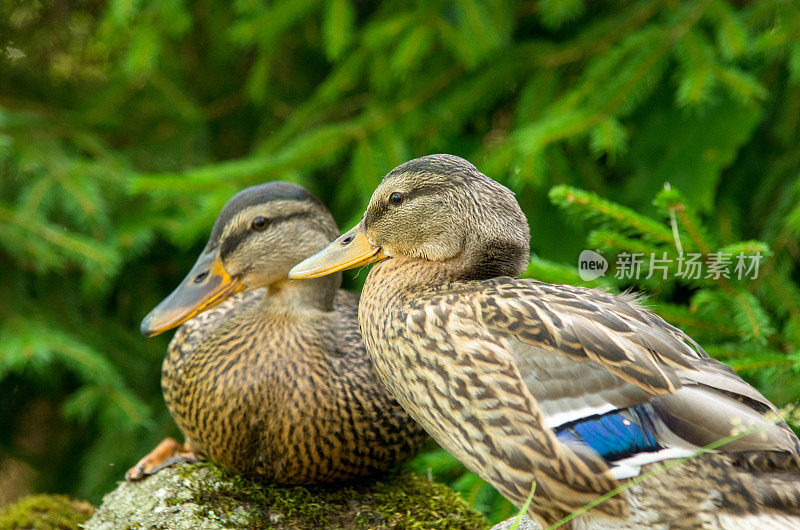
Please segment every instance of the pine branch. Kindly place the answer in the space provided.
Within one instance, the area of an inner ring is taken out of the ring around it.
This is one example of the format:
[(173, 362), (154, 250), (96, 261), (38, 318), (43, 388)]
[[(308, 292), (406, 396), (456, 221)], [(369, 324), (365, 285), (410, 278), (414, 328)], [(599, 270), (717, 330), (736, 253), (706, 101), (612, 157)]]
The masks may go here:
[(561, 264), (544, 259), (537, 256), (533, 255), (527, 268), (522, 277), (534, 278), (540, 281), (551, 283), (561, 284), (582, 285), (588, 287), (599, 287), (605, 289), (609, 289), (613, 286), (612, 282), (603, 278), (599, 278), (588, 282), (581, 279), (575, 267)]
[(662, 302), (648, 301), (647, 305), (656, 313), (662, 317), (670, 323), (692, 335), (699, 333), (705, 336), (712, 336), (718, 341), (720, 337), (729, 339), (733, 339), (739, 337), (739, 329), (714, 316), (694, 311), (684, 306)]
[(699, 219), (694, 209), (676, 188), (662, 189), (653, 201), (656, 206), (666, 214), (673, 212), (678, 222), (678, 230), (684, 251), (695, 250), (706, 256), (711, 252), (714, 246)]
[[(8, 206), (0, 204), (0, 221), (14, 227), (31, 238), (41, 238), (55, 247), (64, 254), (74, 259), (84, 260), (92, 263), (99, 267), (107, 270), (117, 268), (120, 257), (113, 249), (102, 245), (93, 240), (80, 235), (65, 233), (54, 228), (49, 225), (32, 218), (21, 218)], [(25, 247), (35, 254), (41, 255), (40, 251), (35, 250), (36, 244), (32, 242)], [(17, 239), (17, 243), (25, 239)]]
[(669, 230), (648, 218), (637, 213), (630, 209), (600, 198), (595, 194), (567, 186), (555, 186), (549, 193), (550, 200), (555, 204), (563, 208), (569, 213), (590, 221), (609, 225), (619, 230), (624, 234), (633, 234), (640, 235), (656, 243), (669, 244), (672, 240), (672, 235)]

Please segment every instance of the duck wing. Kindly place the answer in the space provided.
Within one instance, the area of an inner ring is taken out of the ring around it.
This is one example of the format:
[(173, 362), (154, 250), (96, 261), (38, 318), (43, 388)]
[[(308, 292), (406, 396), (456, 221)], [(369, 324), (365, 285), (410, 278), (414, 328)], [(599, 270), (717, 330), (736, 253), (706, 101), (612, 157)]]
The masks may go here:
[(545, 426), (555, 431), (559, 439), (578, 452), (589, 451), (603, 456), (616, 479), (637, 475), (642, 464), (691, 454), (701, 447), (729, 438), (730, 442), (716, 448), (758, 468), (797, 468), (800, 461), (800, 442), (787, 426), (769, 414), (778, 415), (774, 405), (727, 366), (709, 357), (691, 338), (641, 306), (632, 298), (579, 287), (554, 285), (526, 279), (500, 278), (482, 283), (478, 302), (484, 327), (510, 353), (528, 390), (543, 410)]
[[(482, 323), (483, 282), (468, 282), (464, 284), (405, 293), (408, 297), (401, 302), (403, 326), (386, 325), (381, 339), (390, 345), (389, 353), (374, 358), (387, 386), (405, 408), (439, 444), (519, 507), (523, 505), (535, 482), (535, 496), (547, 502), (536, 502), (538, 514), (552, 523), (620, 486), (602, 458), (590, 452), (577, 453), (568, 449), (546, 425), (544, 412), (525, 384), (507, 340)], [(596, 510), (614, 518), (623, 517), (628, 511), (623, 497), (615, 496), (597, 506)], [(392, 316), (382, 318), (381, 322), (392, 322)]]

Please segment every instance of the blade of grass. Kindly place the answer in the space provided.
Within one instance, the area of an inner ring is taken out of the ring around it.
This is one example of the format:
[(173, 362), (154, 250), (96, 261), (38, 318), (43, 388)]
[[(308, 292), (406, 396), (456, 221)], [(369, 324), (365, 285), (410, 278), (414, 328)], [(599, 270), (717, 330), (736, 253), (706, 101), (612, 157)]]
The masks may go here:
[(516, 530), (520, 524), (523, 516), (527, 513), (533, 498), (536, 486), (535, 479), (532, 483), (531, 491), (524, 504), (517, 515), (514, 522), (509, 530)]
[[(550, 526), (547, 530), (553, 530), (565, 524), (608, 499), (623, 492), (628, 489), (643, 482), (648, 479), (679, 465), (690, 459), (702, 454), (711, 452), (715, 449), (744, 437), (762, 431), (765, 427), (761, 428), (741, 431), (719, 440), (700, 448), (692, 454), (681, 458), (671, 460), (665, 464), (658, 465), (646, 473), (638, 476), (630, 480), (624, 484), (612, 490), (568, 515), (556, 523)], [(773, 423), (783, 420), (776, 415)]]

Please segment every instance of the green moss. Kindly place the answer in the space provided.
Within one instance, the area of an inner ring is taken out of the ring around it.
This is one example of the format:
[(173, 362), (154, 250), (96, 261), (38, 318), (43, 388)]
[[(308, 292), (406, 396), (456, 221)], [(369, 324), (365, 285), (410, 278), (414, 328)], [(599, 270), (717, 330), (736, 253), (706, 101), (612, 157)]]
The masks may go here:
[[(418, 474), (406, 473), (380, 479), (327, 487), (279, 486), (229, 473), (211, 464), (200, 463), (182, 467), (180, 472), (194, 495), (189, 501), (200, 506), (196, 515), (203, 519), (213, 517), (225, 526), (274, 528), (278, 530), (325, 527), (391, 529), (483, 529), (489, 526), (482, 514), (472, 510), (457, 494), (442, 484), (431, 482)], [(205, 468), (215, 480), (203, 479), (209, 474), (196, 472)]]
[(89, 519), (95, 510), (89, 503), (72, 499), (63, 495), (34, 495), (22, 499), (16, 503), (0, 508), (0, 529), (63, 530), (78, 529), (80, 524)]

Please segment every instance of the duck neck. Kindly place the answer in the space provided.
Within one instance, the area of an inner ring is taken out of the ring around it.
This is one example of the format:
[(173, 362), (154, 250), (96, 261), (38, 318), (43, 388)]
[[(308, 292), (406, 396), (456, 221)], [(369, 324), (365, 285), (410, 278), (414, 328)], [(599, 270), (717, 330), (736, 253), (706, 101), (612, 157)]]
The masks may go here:
[(333, 310), (333, 301), (341, 282), (341, 274), (335, 274), (325, 277), (306, 280), (293, 280), (283, 279), (269, 285), (262, 305), (273, 311), (292, 313), (313, 310), (329, 312)]
[(392, 284), (405, 289), (416, 286), (429, 287), (460, 281), (484, 280), (501, 276), (518, 276), (524, 272), (529, 257), (527, 248), (517, 245), (500, 246), (494, 245), (490, 247), (485, 246), (468, 255), (463, 253), (445, 261), (434, 261), (401, 257), (394, 257), (374, 265), (375, 275), (383, 276)]
[(463, 280), (484, 280), (504, 276), (516, 277), (524, 272), (530, 260), (530, 249), (528, 240), (512, 236), (502, 237), (483, 234), (478, 232), (470, 234), (461, 253), (451, 260), (441, 263), (450, 270), (452, 274)]
[[(454, 263), (412, 259), (404, 257), (395, 257), (382, 261), (375, 265), (370, 273), (370, 276), (381, 277), (390, 285), (398, 289), (406, 289), (418, 286), (427, 288), (465, 279), (462, 267), (454, 265)], [(370, 284), (369, 280), (365, 285), (365, 291)]]

